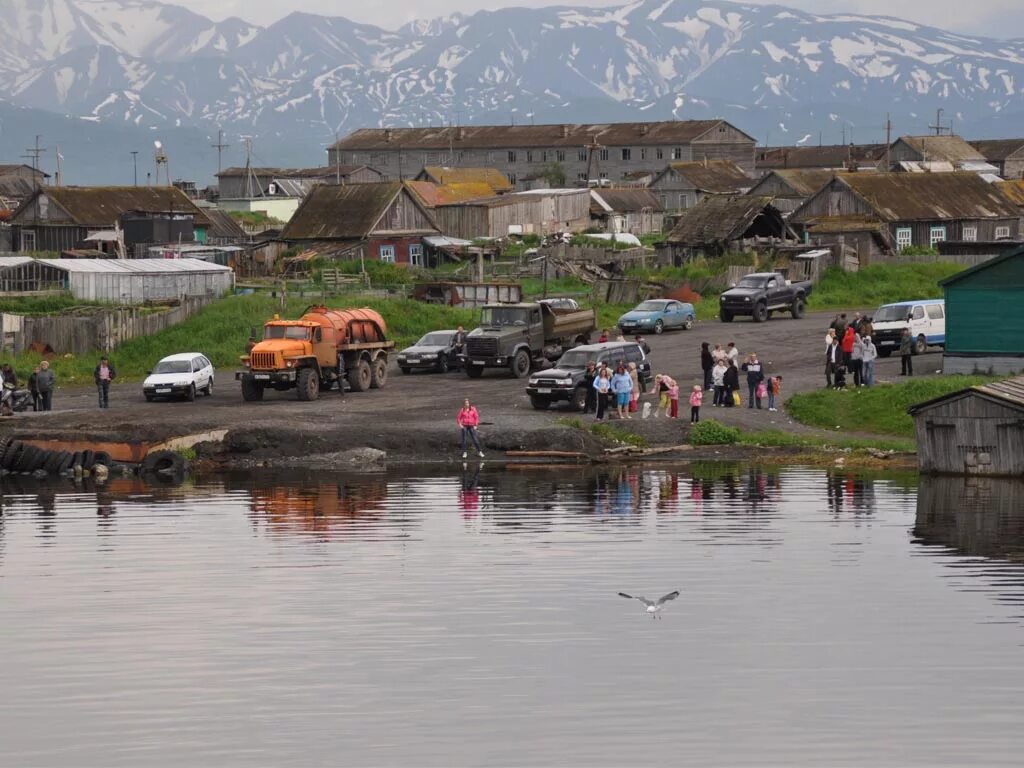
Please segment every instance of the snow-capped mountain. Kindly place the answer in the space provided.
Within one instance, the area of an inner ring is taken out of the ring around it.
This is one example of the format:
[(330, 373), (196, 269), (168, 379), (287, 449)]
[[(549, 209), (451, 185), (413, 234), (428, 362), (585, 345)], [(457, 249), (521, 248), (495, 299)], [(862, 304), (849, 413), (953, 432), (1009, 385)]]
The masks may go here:
[(364, 126), (460, 122), (550, 122), (725, 117), (764, 142), (781, 143), (808, 139), (878, 141), (888, 112), (898, 133), (925, 131), (940, 107), (962, 133), (1014, 133), (1024, 111), (1024, 42), (962, 36), (896, 18), (814, 14), (776, 6), (709, 0), (640, 0), (614, 8), (514, 8), (414, 22), (394, 32), (337, 18), (295, 13), (264, 29), (234, 19), (217, 23), (181, 8), (143, 0), (2, 0), (0, 22), (15, 37), (0, 53), (0, 88), (13, 104), (111, 123), (123, 123), (165, 131), (178, 126), (285, 137), (305, 147), (307, 161), (316, 162), (328, 135)]

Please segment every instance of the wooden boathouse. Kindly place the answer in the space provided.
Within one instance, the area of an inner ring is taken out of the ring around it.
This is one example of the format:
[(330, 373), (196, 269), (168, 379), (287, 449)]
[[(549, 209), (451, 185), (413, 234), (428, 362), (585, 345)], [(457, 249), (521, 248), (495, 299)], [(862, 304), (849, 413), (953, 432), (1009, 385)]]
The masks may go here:
[(920, 472), (928, 474), (946, 474), (1024, 477), (1024, 376), (1013, 379), (970, 387), (913, 406), (908, 410), (914, 418)]

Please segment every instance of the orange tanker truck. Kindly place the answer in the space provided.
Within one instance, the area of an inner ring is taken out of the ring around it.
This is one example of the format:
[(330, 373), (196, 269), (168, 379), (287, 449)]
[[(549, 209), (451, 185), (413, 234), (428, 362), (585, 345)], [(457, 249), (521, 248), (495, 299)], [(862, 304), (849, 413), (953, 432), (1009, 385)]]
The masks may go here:
[(354, 392), (384, 386), (387, 374), (388, 353), (395, 345), (386, 339), (386, 325), (380, 314), (370, 309), (330, 310), (323, 306), (312, 306), (297, 320), (281, 320), (278, 316), (264, 325), (262, 337), (241, 360), (244, 368), (235, 374), (241, 385), (243, 400), (260, 401), (266, 388), (282, 391), (295, 388), (300, 400), (316, 400), (321, 390), (336, 386), (343, 392), (345, 379)]

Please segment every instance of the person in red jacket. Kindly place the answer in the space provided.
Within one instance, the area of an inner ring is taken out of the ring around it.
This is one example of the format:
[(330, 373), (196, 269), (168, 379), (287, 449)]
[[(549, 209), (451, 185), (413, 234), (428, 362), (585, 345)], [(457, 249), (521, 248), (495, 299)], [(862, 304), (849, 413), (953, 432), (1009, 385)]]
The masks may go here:
[(843, 352), (845, 365), (849, 366), (850, 361), (854, 346), (856, 333), (852, 325), (847, 327), (841, 340), (841, 348)]
[(471, 439), (480, 457), (483, 458), (484, 454), (481, 448), (477, 433), (477, 427), (479, 424), (479, 414), (476, 408), (472, 406), (468, 398), (464, 400), (464, 404), (457, 417), (457, 423), (461, 429), (461, 439), (462, 459), (467, 458), (467, 436)]

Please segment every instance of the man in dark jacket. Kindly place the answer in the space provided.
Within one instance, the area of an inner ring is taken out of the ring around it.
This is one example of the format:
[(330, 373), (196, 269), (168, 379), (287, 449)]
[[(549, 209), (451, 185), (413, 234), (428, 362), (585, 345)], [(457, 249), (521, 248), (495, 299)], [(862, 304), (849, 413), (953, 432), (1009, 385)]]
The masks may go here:
[(735, 404), (734, 392), (738, 391), (739, 387), (739, 370), (734, 360), (727, 361), (727, 369), (724, 375), (725, 395), (725, 407), (733, 407)]
[(54, 372), (50, 369), (49, 362), (45, 360), (41, 362), (39, 371), (36, 375), (36, 387), (40, 395), (41, 407), (42, 411), (52, 411), (52, 397), (56, 382)]
[(827, 388), (831, 389), (833, 386), (833, 376), (839, 366), (843, 365), (844, 361), (843, 353), (840, 346), (838, 337), (834, 337), (831, 345), (826, 352), (825, 377), (826, 375)]
[(466, 333), (463, 326), (459, 325), (453, 338), (453, 347), (460, 366), (464, 365), (462, 357), (465, 353)]
[(913, 339), (909, 328), (904, 328), (900, 341), (899, 350), (901, 358), (901, 376), (913, 376), (913, 365), (912, 361), (913, 351)]
[(760, 398), (756, 398), (756, 390), (759, 383), (765, 378), (760, 361), (755, 353), (751, 353), (747, 360), (742, 366), (742, 370), (746, 373), (746, 377), (749, 393), (749, 397), (748, 408), (755, 408), (755, 398), (757, 402), (757, 408), (761, 409), (761, 403)]
[(586, 392), (583, 413), (588, 414), (596, 411), (597, 401), (597, 393), (594, 387), (594, 381), (597, 375), (596, 364), (592, 361), (588, 363), (583, 379), (583, 384)]
[(708, 342), (702, 342), (701, 347), (701, 364), (703, 372), (703, 385), (705, 390), (712, 390), (712, 370), (715, 364), (713, 356), (710, 350)]
[(116, 374), (114, 367), (105, 355), (94, 369), (94, 379), (98, 389), (99, 407), (104, 409), (109, 407), (109, 387)]

